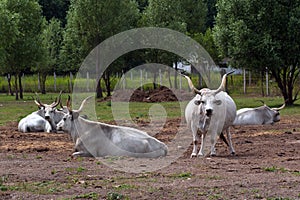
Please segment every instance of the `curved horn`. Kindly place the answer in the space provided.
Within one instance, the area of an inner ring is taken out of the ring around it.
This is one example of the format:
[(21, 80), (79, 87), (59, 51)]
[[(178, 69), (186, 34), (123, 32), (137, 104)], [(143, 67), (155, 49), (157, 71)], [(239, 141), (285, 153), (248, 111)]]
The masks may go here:
[(41, 103), (38, 95), (35, 91), (36, 97), (37, 98), (33, 101), (40, 107), (44, 107), (45, 109), (45, 105), (42, 103)]
[(199, 91), (197, 88), (196, 89), (192, 82), (190, 78), (187, 76), (183, 74), (180, 74), (183, 76), (187, 79), (190, 89), (196, 93), (196, 94), (200, 94), (201, 95), (200, 89)]
[(82, 101), (82, 102), (78, 110), (77, 111), (77, 112), (81, 112), (87, 100), (88, 100), (94, 96), (90, 96), (86, 98)]
[(61, 96), (62, 92), (61, 90), (58, 97), (58, 102), (56, 97), (55, 103), (54, 101), (51, 105), (52, 109), (53, 108), (59, 105), (61, 101)]
[(267, 106), (265, 102), (262, 100), (257, 100), (261, 102), (262, 102), (264, 106)]
[(214, 94), (216, 94), (222, 91), (225, 91), (226, 85), (226, 80), (227, 76), (233, 73), (235, 71), (232, 71), (223, 75), (221, 83), (219, 87), (219, 88), (214, 91)]
[(284, 108), (285, 106), (285, 102), (281, 107), (277, 108), (271, 108), (274, 110), (278, 111)]
[(68, 97), (66, 104), (67, 108), (69, 111), (70, 113), (72, 111), (71, 106), (71, 98), (69, 94)]

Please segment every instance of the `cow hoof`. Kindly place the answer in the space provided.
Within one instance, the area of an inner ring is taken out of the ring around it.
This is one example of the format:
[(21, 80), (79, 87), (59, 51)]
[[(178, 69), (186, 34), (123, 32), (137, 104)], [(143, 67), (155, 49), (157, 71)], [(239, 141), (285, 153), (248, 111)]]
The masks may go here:
[(214, 154), (210, 154), (210, 157), (216, 157), (216, 156), (215, 152)]
[(192, 153), (190, 157), (191, 158), (197, 157), (198, 156), (194, 153)]
[(236, 155), (235, 152), (230, 152), (232, 153), (229, 155), (234, 156)]

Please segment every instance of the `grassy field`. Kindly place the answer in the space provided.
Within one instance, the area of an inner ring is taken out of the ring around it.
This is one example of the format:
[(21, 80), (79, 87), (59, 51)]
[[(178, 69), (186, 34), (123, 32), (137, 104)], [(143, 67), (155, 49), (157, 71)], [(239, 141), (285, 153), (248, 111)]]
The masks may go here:
[[(113, 103), (109, 101), (105, 101), (99, 102), (96, 101), (96, 108), (97, 120), (105, 122), (113, 121), (115, 117), (113, 114), (112, 109), (113, 108), (117, 110), (118, 118), (122, 118), (127, 119), (129, 117), (134, 120), (139, 119), (145, 120), (149, 120), (149, 110), (154, 109), (160, 113), (155, 112), (157, 116), (166, 114), (168, 118), (175, 118), (179, 117), (183, 115), (185, 106), (188, 102), (171, 102), (153, 103), (131, 102), (128, 104), (124, 102)], [(25, 93), (24, 99), (16, 102), (13, 96), (9, 96), (5, 94), (0, 94), (0, 125), (3, 125), (8, 122), (14, 121), (18, 121), (25, 116), (34, 111), (37, 110), (37, 106), (34, 104), (33, 99), (35, 95), (32, 93)], [(263, 100), (268, 106), (273, 107), (280, 107), (283, 103), (283, 99), (280, 97), (253, 97), (237, 95), (233, 95), (232, 97), (236, 103), (238, 109), (245, 107), (255, 107), (263, 105), (259, 100)], [(296, 115), (300, 115), (300, 100), (295, 102), (295, 106), (289, 107), (284, 108), (281, 112), (281, 116)], [(41, 101), (44, 103), (51, 103), (54, 101), (58, 94), (52, 93), (47, 93), (49, 94), (39, 96)], [(67, 94), (62, 94), (62, 103), (66, 102)]]

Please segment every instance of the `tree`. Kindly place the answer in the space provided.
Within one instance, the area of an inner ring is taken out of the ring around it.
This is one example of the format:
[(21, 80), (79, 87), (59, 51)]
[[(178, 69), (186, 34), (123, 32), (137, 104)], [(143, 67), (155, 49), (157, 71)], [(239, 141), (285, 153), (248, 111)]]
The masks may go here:
[[(139, 16), (138, 4), (135, 1), (127, 0), (104, 1), (88, 0), (75, 1), (71, 1), (70, 9), (68, 13), (66, 30), (64, 36), (64, 42), (62, 50), (62, 58), (68, 63), (73, 65), (78, 70), (82, 59), (94, 48), (103, 41), (109, 37), (120, 32), (136, 27), (136, 23)], [(109, 80), (113, 69), (109, 68), (105, 73), (105, 78)], [(102, 89), (98, 83), (97, 97), (102, 97)], [(67, 57), (76, 54), (75, 52), (78, 52), (77, 56), (74, 58)], [(110, 88), (107, 86), (108, 96), (110, 93)]]
[(214, 29), (214, 37), (217, 44), (220, 49), (223, 56), (229, 56), (235, 66), (264, 70), (267, 68), (275, 79), (280, 89), (286, 104), (291, 105), (297, 100), (298, 91), (294, 91), (294, 87), (300, 72), (299, 66), (300, 42), (300, 2), (297, 0), (286, 1), (278, 0), (268, 0), (264, 1), (254, 0), (218, 0), (217, 4), (218, 14), (216, 20), (216, 25)]
[(45, 15), (46, 20), (49, 21), (53, 18), (57, 19), (60, 21), (61, 21), (63, 27), (65, 26), (66, 22), (66, 18), (67, 10), (69, 9), (70, 1), (71, 0), (40, 0), (38, 1), (42, 8), (42, 13), (44, 17)]
[(18, 36), (11, 45), (5, 47), (6, 59), (4, 65), (8, 71), (5, 71), (14, 74), (15, 78), (15, 88), (16, 100), (20, 99), (19, 98), (19, 91), (20, 93), (20, 98), (23, 99), (22, 83), (21, 78), (22, 74), (30, 70), (30, 66), (34, 65), (39, 58), (38, 57), (41, 46), (39, 36), (42, 30), (42, 22), (41, 9), (37, 1), (33, 0), (29, 0), (25, 1), (21, 0), (3, 0), (2, 3), (6, 10), (13, 15), (18, 15), (18, 21), (17, 26)]
[[(186, 15), (183, 14), (183, 10), (181, 1), (177, 0), (173, 1), (174, 0), (149, 0), (149, 4), (144, 11), (141, 19), (139, 22), (140, 26), (152, 26), (156, 27), (167, 28), (179, 31), (185, 33), (187, 29), (187, 26), (185, 20)], [(172, 67), (173, 62), (179, 60), (178, 56), (162, 50), (155, 49), (155, 50), (150, 49), (145, 52), (144, 57), (146, 58), (145, 62), (152, 63), (164, 63)], [(153, 84), (154, 89), (157, 88), (156, 79), (158, 74), (157, 69), (153, 69), (152, 71), (154, 79)], [(175, 83), (175, 89), (177, 86), (176, 81)]]
[(8, 51), (15, 42), (20, 33), (18, 28), (20, 19), (19, 20), (19, 15), (18, 13), (14, 13), (7, 9), (7, 6), (5, 1), (1, 1), (0, 4), (0, 57), (0, 73), (2, 74), (6, 74), (8, 81), (8, 89), (10, 94), (13, 95), (12, 89), (11, 86), (11, 75), (13, 71), (8, 67), (6, 65), (8, 57)]
[(51, 72), (55, 72), (58, 68), (58, 64), (61, 42), (62, 44), (62, 30), (61, 23), (58, 19), (52, 18), (49, 23), (45, 22), (46, 23), (42, 34), (40, 40), (41, 38), (42, 47), (41, 51), (39, 53), (41, 54), (40, 58), (41, 58), (40, 62), (34, 67), (33, 68), (34, 71), (39, 73), (39, 80), (41, 88), (41, 92), (42, 94), (46, 94), (45, 82), (46, 82), (47, 75)]

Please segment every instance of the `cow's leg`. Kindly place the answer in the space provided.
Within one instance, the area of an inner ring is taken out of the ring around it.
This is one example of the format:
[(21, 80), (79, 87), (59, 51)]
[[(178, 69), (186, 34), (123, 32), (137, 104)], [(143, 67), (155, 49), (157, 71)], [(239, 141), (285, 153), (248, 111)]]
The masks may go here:
[(192, 124), (191, 129), (192, 129), (193, 139), (193, 150), (191, 155), (191, 159), (192, 157), (196, 157), (197, 155), (198, 146), (199, 140), (199, 136), (197, 132), (198, 132), (198, 131), (197, 127)]
[(204, 156), (204, 147), (205, 145), (204, 144), (206, 133), (202, 133), (201, 136), (201, 145), (200, 150), (198, 154), (198, 157)]
[(229, 126), (226, 130), (226, 132), (229, 144), (229, 147), (231, 155), (234, 155), (235, 153), (234, 146), (233, 148), (231, 137), (230, 129)]
[(217, 139), (217, 133), (213, 133), (215, 134), (211, 134), (210, 142), (211, 144), (211, 150), (210, 155), (212, 156), (216, 156), (216, 151), (215, 147)]
[(52, 128), (49, 122), (47, 121), (46, 121), (44, 129), (44, 132), (50, 133), (52, 130)]

